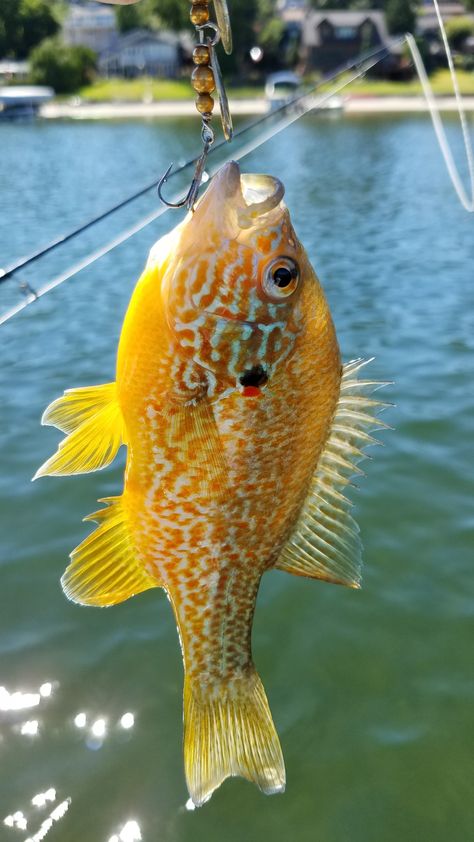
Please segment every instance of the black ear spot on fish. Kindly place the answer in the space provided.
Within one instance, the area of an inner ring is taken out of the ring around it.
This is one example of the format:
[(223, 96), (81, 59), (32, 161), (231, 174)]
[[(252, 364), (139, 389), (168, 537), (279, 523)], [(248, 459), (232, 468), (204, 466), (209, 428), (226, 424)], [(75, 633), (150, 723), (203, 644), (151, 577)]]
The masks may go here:
[(256, 365), (251, 369), (245, 371), (243, 375), (239, 379), (239, 383), (244, 387), (251, 386), (256, 387), (260, 387), (266, 384), (268, 380), (268, 376), (264, 368), (260, 365)]

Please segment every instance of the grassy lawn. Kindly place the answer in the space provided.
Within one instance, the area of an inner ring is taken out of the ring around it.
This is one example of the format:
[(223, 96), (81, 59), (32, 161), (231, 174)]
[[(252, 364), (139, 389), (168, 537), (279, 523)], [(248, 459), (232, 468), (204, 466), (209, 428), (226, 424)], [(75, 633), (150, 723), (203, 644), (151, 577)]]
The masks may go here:
[[(364, 79), (353, 83), (343, 92), (361, 96), (385, 96), (422, 95), (422, 88), (416, 76), (411, 82), (394, 82), (382, 80)], [(453, 88), (449, 71), (444, 69), (438, 71), (429, 78), (435, 95), (453, 95)], [(465, 95), (474, 95), (474, 73), (458, 69), (457, 76), (460, 92)], [(340, 77), (339, 82), (345, 77)], [(328, 88), (332, 87), (334, 83), (332, 83)]]
[[(188, 80), (177, 80), (155, 79), (144, 77), (131, 80), (121, 79), (98, 79), (92, 84), (80, 90), (79, 95), (85, 100), (92, 102), (129, 101), (146, 101), (151, 99), (156, 101), (185, 100), (189, 101), (195, 93)], [(230, 87), (227, 94), (233, 98), (248, 98), (263, 96), (263, 87)]]
[[(133, 101), (137, 102), (153, 100), (158, 101), (183, 100), (189, 101), (194, 93), (188, 80), (176, 80), (154, 79), (145, 77), (132, 80), (118, 79), (98, 79), (91, 85), (80, 90), (80, 95), (85, 101), (94, 102)], [(421, 85), (417, 79), (407, 82), (395, 82), (374, 80), (369, 78), (353, 83), (345, 89), (344, 93), (355, 95), (385, 96), (390, 95), (418, 95), (422, 93)], [(453, 91), (449, 70), (440, 70), (430, 78), (435, 95), (452, 95)], [(227, 92), (230, 99), (263, 97), (263, 87), (240, 86), (242, 87), (228, 87)], [(465, 95), (474, 95), (474, 73), (460, 70), (457, 73), (460, 90)], [(321, 90), (332, 88), (334, 82), (327, 86), (323, 86)], [(338, 81), (342, 81), (345, 76), (341, 76)]]

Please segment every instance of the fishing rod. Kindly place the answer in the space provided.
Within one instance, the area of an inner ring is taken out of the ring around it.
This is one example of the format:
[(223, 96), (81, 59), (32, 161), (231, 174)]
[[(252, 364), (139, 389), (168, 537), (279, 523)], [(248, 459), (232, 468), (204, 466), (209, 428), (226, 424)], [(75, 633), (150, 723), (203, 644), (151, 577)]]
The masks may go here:
[[(313, 109), (324, 105), (329, 99), (362, 76), (380, 61), (388, 51), (386, 47), (374, 51), (369, 58), (350, 63), (353, 68), (358, 67), (353, 73), (320, 97), (316, 106), (310, 95), (322, 82), (268, 114), (243, 127), (241, 131), (234, 134), (234, 139), (241, 137), (255, 127), (259, 126), (271, 117), (282, 115), (281, 120), (237, 150), (233, 149), (224, 159), (209, 169), (208, 176), (212, 177), (223, 163), (232, 160), (239, 160), (291, 125)], [(28, 283), (23, 283), (21, 287), (25, 297), (11, 308), (0, 315), (0, 326), (53, 289), (91, 265), (167, 212), (171, 205), (167, 204), (161, 206), (107, 243), (95, 250), (41, 287), (36, 290)], [(197, 159), (193, 158), (181, 165), (173, 171), (172, 176), (179, 174), (193, 166)], [(228, 144), (224, 140), (214, 146), (210, 154), (214, 153)], [(349, 71), (346, 64), (341, 70), (332, 74), (333, 79)], [(290, 107), (296, 104), (300, 106), (290, 111)], [(172, 199), (178, 203), (178, 195)], [(152, 185), (157, 186), (159, 181)]]
[[(10, 278), (20, 270), (25, 268), (59, 247), (128, 205), (152, 190), (157, 188), (163, 179), (154, 180), (107, 209), (68, 232), (61, 235), (31, 254), (4, 268), (0, 268), (0, 284)], [(369, 63), (362, 72), (361, 75), (385, 58), (389, 53), (388, 47), (384, 46), (363, 54), (352, 61), (346, 63), (303, 92), (292, 98), (277, 108), (244, 126), (233, 135), (234, 141), (269, 120), (293, 108), (324, 85), (329, 84), (343, 74)], [(166, 175), (167, 181), (196, 165), (200, 156), (194, 156)], [(213, 145), (208, 154), (213, 154), (227, 144), (227, 140), (223, 139)], [(397, 43), (402, 43), (404, 39), (400, 38)]]
[[(363, 55), (340, 68), (321, 81), (272, 111), (251, 122), (234, 134), (235, 140), (269, 120), (281, 115), (283, 119), (264, 133), (260, 134), (237, 152), (233, 151), (225, 160), (240, 159), (261, 145), (310, 111), (324, 103), (379, 63), (390, 52), (386, 46)], [(394, 43), (407, 43), (422, 86), (423, 93), (427, 102), (436, 135), (452, 184), (461, 203), (468, 212), (474, 212), (474, 161), (468, 129), (451, 54), (437, 0), (433, 0), (436, 10), (446, 52), (460, 119), (471, 186), (471, 199), (466, 195), (446, 137), (435, 99), (416, 42), (409, 33)], [(168, 211), (174, 202), (165, 204), (105, 245), (91, 253), (63, 273), (55, 277), (37, 291), (27, 282), (20, 286), (26, 298), (0, 316), (0, 326), (43, 295), (89, 266)], [(0, 281), (10, 277), (17, 271), (81, 232), (168, 179), (181, 173), (197, 163), (201, 155), (187, 161), (160, 180), (146, 186), (84, 225), (6, 270), (0, 270)], [(320, 98), (317, 105), (311, 99), (311, 94), (322, 86), (355, 68), (359, 69)], [(213, 154), (226, 145), (227, 140), (222, 140), (211, 148), (207, 154)], [(215, 166), (210, 171), (211, 177), (219, 167)], [(175, 206), (183, 205), (176, 196)]]

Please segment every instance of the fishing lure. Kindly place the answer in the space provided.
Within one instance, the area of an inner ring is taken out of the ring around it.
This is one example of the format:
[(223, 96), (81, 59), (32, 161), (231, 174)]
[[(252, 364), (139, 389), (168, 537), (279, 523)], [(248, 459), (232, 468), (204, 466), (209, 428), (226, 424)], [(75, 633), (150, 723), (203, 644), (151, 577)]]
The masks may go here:
[(375, 442), (368, 430), (385, 425), (373, 416), (384, 405), (368, 396), (377, 383), (358, 377), (363, 361), (342, 365), (334, 326), (322, 288), (293, 229), (278, 178), (242, 173), (233, 161), (220, 169), (194, 211), (154, 246), (129, 305), (120, 337), (115, 383), (69, 390), (46, 409), (41, 423), (56, 426), (67, 434), (56, 452), (38, 471), (36, 476), (84, 473), (110, 465), (121, 444), (128, 446), (123, 494), (100, 501), (106, 506), (85, 519), (98, 522), (98, 528), (75, 549), (61, 583), (68, 598), (83, 605), (111, 606), (149, 588), (164, 587), (174, 610), (184, 659), (184, 762), (189, 793), (196, 806), (204, 803), (227, 776), (242, 775), (268, 794), (285, 790), (285, 772), (282, 752), (263, 687), (252, 660), (251, 629), (258, 588), (264, 571), (273, 569), (359, 588), (362, 543), (344, 491), (367, 445)]

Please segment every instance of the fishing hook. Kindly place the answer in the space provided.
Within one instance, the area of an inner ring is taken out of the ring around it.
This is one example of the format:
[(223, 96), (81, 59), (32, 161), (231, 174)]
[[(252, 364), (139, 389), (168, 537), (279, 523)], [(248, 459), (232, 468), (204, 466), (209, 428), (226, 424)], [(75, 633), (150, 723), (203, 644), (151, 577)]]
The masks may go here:
[(162, 192), (162, 188), (168, 179), (173, 166), (172, 162), (160, 180), (157, 186), (157, 192), (161, 202), (170, 208), (178, 208), (185, 207), (189, 210), (193, 210), (201, 184), (207, 157), (214, 140), (214, 132), (206, 122), (202, 128), (202, 138), (204, 146), (202, 153), (197, 160), (194, 175), (188, 192), (183, 199), (175, 203), (170, 202), (163, 197)]

